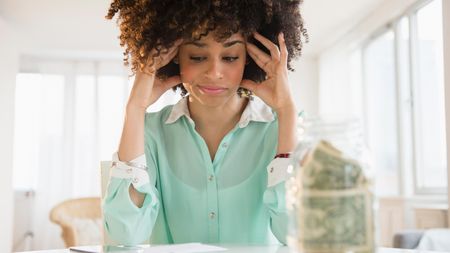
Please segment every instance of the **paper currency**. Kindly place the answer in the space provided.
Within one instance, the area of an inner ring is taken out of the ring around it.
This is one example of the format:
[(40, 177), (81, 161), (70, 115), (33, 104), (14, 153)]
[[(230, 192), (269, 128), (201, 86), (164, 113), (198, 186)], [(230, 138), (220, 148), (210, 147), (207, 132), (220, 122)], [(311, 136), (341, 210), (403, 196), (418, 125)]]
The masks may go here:
[(297, 180), (300, 187), (298, 194), (300, 202), (298, 207), (297, 218), (299, 233), (298, 243), (305, 253), (326, 252), (374, 252), (373, 227), (373, 196), (369, 188), (369, 183), (360, 164), (355, 160), (346, 157), (329, 143), (321, 140), (308, 154), (302, 162), (301, 171)]

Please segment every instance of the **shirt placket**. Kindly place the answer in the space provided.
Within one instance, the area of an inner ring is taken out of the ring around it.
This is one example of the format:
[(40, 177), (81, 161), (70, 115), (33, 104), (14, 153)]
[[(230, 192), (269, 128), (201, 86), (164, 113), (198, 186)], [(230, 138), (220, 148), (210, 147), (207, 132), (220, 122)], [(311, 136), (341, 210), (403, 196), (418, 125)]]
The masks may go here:
[(234, 129), (223, 138), (216, 152), (214, 162), (211, 162), (209, 151), (206, 144), (203, 139), (199, 136), (203, 141), (203, 153), (207, 166), (206, 174), (207, 188), (206, 186), (207, 194), (207, 206), (208, 232), (209, 242), (213, 243), (219, 241), (219, 215), (220, 215), (218, 207), (218, 187), (216, 174), (220, 169), (221, 160), (222, 160), (225, 154), (228, 149), (230, 142), (236, 129)]
[(217, 182), (213, 167), (214, 167), (212, 163), (210, 163), (206, 174), (207, 178), (207, 199), (208, 217), (209, 239), (210, 242), (219, 242), (219, 226), (218, 221), (219, 217), (218, 208), (218, 195)]

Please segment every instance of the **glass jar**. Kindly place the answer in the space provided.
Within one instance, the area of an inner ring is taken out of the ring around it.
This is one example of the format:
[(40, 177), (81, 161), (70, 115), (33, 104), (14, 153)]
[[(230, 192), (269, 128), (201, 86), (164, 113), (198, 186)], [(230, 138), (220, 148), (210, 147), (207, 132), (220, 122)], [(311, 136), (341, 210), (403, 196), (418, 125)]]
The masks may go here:
[(291, 177), (286, 181), (286, 202), (290, 221), (287, 241), (292, 252), (312, 253), (323, 252), (333, 253), (354, 252), (375, 252), (374, 205), (374, 192), (373, 175), (370, 169), (370, 161), (367, 150), (365, 147), (361, 124), (357, 120), (335, 119), (325, 119), (308, 119), (300, 123), (300, 141), (293, 154), (294, 170)]

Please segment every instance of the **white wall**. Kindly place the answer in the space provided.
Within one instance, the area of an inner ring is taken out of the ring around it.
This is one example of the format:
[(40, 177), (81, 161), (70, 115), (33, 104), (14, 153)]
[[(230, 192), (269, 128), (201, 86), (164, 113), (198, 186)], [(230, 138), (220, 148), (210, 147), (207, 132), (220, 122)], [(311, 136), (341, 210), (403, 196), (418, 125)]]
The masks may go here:
[(318, 113), (318, 65), (316, 57), (303, 56), (293, 63), (295, 71), (290, 73), (289, 80), (291, 84), (293, 95), (295, 100), (296, 106), (299, 111), (304, 110), (308, 115), (312, 116), (316, 116)]
[(2, 202), (2, 208), (0, 208), (0, 252), (11, 252), (12, 248), (13, 195), (12, 186), (12, 175), (13, 155), (12, 157), (13, 143), (14, 105), (14, 90), (15, 78), (18, 68), (18, 61), (17, 52), (15, 47), (16, 41), (13, 39), (15, 35), (4, 19), (0, 16), (0, 94), (0, 141), (0, 160), (2, 163), (1, 168), (2, 174), (0, 177), (0, 198)]
[(345, 117), (352, 117), (359, 116), (359, 112), (361, 104), (354, 104), (353, 101), (357, 101), (361, 94), (354, 93), (351, 74), (350, 53), (351, 52), (344, 48), (337, 50), (330, 49), (321, 55), (318, 62), (319, 73), (318, 102), (318, 112), (321, 116), (326, 117), (330, 115), (339, 115)]
[(0, 0), (0, 15), (8, 22), (17, 33), (18, 43), (21, 53), (48, 53), (53, 54), (70, 52), (74, 53), (87, 55), (92, 52), (116, 52), (119, 57), (122, 57), (118, 39), (119, 31), (115, 21), (108, 20), (104, 19), (111, 1), (109, 0), (100, 0), (94, 1), (88, 0), (66, 1), (44, 0), (36, 0), (31, 2), (27, 0)]

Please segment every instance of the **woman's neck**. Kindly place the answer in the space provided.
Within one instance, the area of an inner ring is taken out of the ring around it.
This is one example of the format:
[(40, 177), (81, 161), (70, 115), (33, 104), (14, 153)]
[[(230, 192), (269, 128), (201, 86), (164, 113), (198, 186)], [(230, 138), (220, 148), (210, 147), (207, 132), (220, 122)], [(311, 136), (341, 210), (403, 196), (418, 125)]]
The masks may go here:
[(200, 104), (198, 101), (191, 97), (188, 97), (188, 106), (191, 117), (195, 123), (197, 131), (204, 131), (208, 132), (213, 129), (221, 131), (227, 130), (226, 131), (230, 130), (238, 123), (245, 108), (249, 100), (241, 98), (236, 95), (236, 97), (232, 97), (225, 103), (221, 105), (217, 106), (208, 106)]

